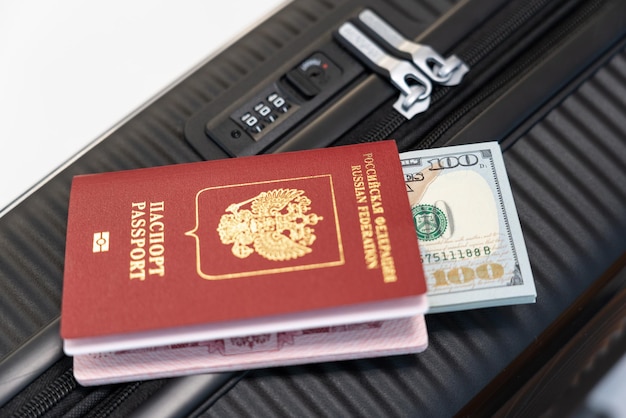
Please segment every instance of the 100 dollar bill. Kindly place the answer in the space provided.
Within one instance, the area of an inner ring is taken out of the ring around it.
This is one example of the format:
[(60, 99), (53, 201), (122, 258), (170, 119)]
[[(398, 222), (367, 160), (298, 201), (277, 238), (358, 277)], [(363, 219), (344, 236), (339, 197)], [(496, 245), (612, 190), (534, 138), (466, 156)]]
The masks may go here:
[(490, 142), (400, 153), (412, 213), (419, 243), (420, 255), (428, 285), (429, 313), (441, 312), (522, 303), (533, 303), (536, 298), (536, 291), (521, 228), (498, 142)]

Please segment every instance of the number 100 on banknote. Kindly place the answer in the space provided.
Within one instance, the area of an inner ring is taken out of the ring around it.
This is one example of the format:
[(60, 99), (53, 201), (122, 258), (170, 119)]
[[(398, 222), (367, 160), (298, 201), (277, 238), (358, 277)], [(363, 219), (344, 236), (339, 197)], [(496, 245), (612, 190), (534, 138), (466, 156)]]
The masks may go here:
[(489, 142), (409, 152), (400, 154), (411, 210), (418, 239), (422, 262), (428, 286), (429, 313), (441, 312), (534, 302), (536, 298), (536, 290), (517, 212), (513, 198), (499, 144), (495, 142)]

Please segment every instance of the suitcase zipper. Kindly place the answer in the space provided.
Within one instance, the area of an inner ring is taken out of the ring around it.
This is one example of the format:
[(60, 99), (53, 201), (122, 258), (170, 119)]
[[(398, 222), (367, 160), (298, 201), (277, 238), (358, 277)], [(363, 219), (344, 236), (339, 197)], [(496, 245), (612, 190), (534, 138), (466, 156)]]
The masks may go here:
[(15, 417), (39, 417), (43, 416), (51, 410), (56, 405), (77, 387), (77, 383), (73, 376), (72, 369), (69, 369), (59, 376), (41, 392), (24, 405), (15, 415)]
[(389, 79), (400, 92), (400, 96), (393, 106), (396, 111), (408, 119), (427, 110), (430, 105), (433, 83), (448, 86), (458, 85), (469, 69), (467, 65), (454, 55), (448, 58), (444, 58), (434, 51), (431, 47), (413, 42), (405, 38), (386, 22), (371, 10), (365, 9), (358, 16), (358, 20), (383, 41), (386, 46), (394, 50), (395, 54), (399, 55), (404, 59), (399, 59), (387, 53), (365, 34), (349, 21), (345, 23), (337, 30), (337, 36), (339, 40), (372, 69)]
[[(401, 95), (392, 109), (380, 111), (374, 125), (358, 138), (342, 138), (338, 144), (361, 142), (371, 142), (389, 138), (395, 133), (395, 137), (401, 150), (430, 147), (441, 138), (466, 115), (484, 105), (485, 100), (517, 78), (536, 63), (538, 59), (579, 25), (602, 4), (603, 0), (596, 0), (586, 4), (554, 28), (549, 30), (549, 35), (513, 60), (500, 53), (504, 48), (517, 40), (525, 27), (530, 31), (541, 25), (537, 24), (552, 13), (557, 14), (553, 18), (559, 19), (569, 14), (580, 2), (565, 1), (560, 3), (547, 0), (537, 0), (529, 2), (517, 2), (504, 11), (506, 18), (497, 18), (489, 21), (482, 31), (485, 35), (478, 39), (471, 39), (456, 48), (457, 53), (443, 60), (444, 64), (456, 65), (456, 80), (459, 87), (449, 87), (456, 85), (443, 83), (429, 77), (429, 80), (439, 84), (427, 98), (430, 110), (423, 114), (420, 108), (415, 112), (402, 112), (398, 110), (398, 102), (407, 95), (401, 89)], [(367, 64), (379, 73), (383, 73), (360, 50), (339, 34), (338, 39)], [(554, 12), (558, 6), (563, 6), (558, 13)], [(431, 66), (429, 68), (441, 68), (442, 65)], [(464, 79), (468, 67), (472, 69)], [(518, 35), (512, 42), (511, 35)], [(450, 98), (452, 92), (457, 93)], [(398, 134), (398, 129), (404, 132)]]
[[(44, 387), (39, 393), (23, 405), (13, 416), (16, 417), (33, 418), (46, 416), (49, 414), (56, 414), (55, 408), (57, 408), (69, 398), (72, 397), (74, 392), (82, 388), (77, 382), (73, 375), (73, 367), (63, 369), (65, 370)], [(134, 382), (126, 384), (111, 386), (106, 389), (90, 395), (89, 403), (93, 408), (90, 407), (89, 416), (105, 417), (113, 415), (120, 404), (136, 391), (142, 382)], [(71, 411), (66, 411), (62, 414), (71, 413)], [(80, 400), (76, 405), (73, 406), (80, 405)]]
[[(464, 116), (475, 110), (481, 109), (488, 105), (487, 98), (497, 96), (498, 91), (504, 88), (524, 74), (526, 70), (535, 66), (540, 59), (547, 54), (561, 41), (574, 31), (599, 8), (604, 0), (594, 0), (587, 3), (553, 29), (541, 42), (515, 60), (513, 65), (506, 66), (503, 70), (495, 79), (484, 86), (468, 100), (463, 103), (452, 112), (447, 114), (443, 119), (425, 134), (419, 137), (415, 134), (411, 139), (411, 143), (406, 145), (422, 149), (431, 147), (449, 132), (451, 128), (462, 122)], [(480, 53), (459, 53), (463, 56), (467, 56), (469, 62), (475, 63)]]
[(403, 58), (409, 60), (425, 75), (434, 82), (441, 85), (452, 86), (459, 84), (469, 68), (466, 64), (455, 55), (445, 58), (438, 54), (434, 49), (427, 45), (423, 45), (412, 41), (405, 38), (390, 25), (375, 13), (367, 8), (359, 14), (359, 21), (376, 34), (386, 45)]

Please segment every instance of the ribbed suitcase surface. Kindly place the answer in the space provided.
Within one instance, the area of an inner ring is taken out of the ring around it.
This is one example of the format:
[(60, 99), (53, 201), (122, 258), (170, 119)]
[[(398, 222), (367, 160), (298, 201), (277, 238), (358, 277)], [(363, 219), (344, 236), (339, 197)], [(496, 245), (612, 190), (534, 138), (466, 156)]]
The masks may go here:
[[(459, 410), (544, 331), (604, 270), (626, 250), (626, 181), (626, 120), (622, 115), (626, 104), (626, 53), (621, 52), (514, 143), (505, 151), (505, 159), (522, 224), (537, 285), (538, 299), (536, 304), (428, 316), (430, 347), (423, 354), (252, 371), (208, 409), (204, 416), (450, 416)], [(291, 45), (317, 37), (321, 23), (336, 24), (338, 17), (352, 10), (355, 2), (347, 0), (295, 1), (291, 5), (142, 109), (0, 219), (0, 360), (10, 353), (59, 315), (62, 281), (65, 232), (70, 183), (72, 175), (196, 161), (201, 158), (183, 139), (185, 121), (204, 105), (227, 94), (234, 85), (250, 85), (272, 74), (271, 58), (282, 57)], [(403, 25), (418, 33), (457, 2), (445, 0), (388, 1), (386, 6), (405, 17)]]

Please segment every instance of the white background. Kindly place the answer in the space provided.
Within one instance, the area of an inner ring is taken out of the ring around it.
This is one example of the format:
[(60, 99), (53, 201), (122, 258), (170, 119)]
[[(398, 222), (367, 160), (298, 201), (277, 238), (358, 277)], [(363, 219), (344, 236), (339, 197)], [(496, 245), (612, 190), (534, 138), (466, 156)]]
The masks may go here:
[(285, 4), (286, 0), (232, 0), (226, 1), (176, 0), (120, 0), (98, 1), (64, 0), (0, 0), (0, 210), (7, 205), (129, 114), (204, 60), (231, 43)]

